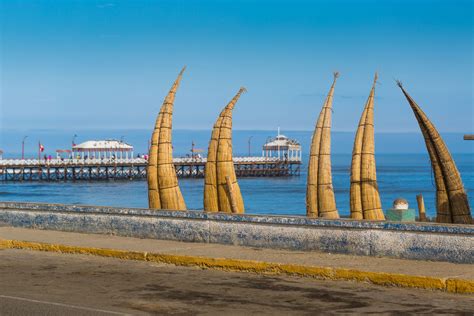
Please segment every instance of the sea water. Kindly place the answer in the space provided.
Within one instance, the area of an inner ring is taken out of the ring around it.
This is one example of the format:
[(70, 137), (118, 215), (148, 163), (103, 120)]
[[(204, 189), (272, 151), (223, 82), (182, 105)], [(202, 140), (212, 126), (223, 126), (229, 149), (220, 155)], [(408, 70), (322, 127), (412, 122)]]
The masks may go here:
[[(429, 159), (421, 135), (414, 133), (409, 134), (376, 134), (376, 149), (377, 177), (383, 209), (390, 208), (394, 199), (402, 197), (408, 200), (411, 208), (416, 208), (416, 194), (423, 194), (428, 216), (435, 216), (435, 184)], [(146, 181), (112, 180), (95, 182), (80, 181), (72, 182), (4, 182), (0, 184), (0, 200), (5, 201), (23, 201), (147, 208), (147, 188)], [(289, 137), (300, 141), (303, 148), (303, 162), (300, 176), (291, 177), (245, 178), (238, 178), (245, 204), (246, 214), (305, 215), (305, 200), (308, 151), (312, 132), (289, 132), (284, 133)], [(341, 215), (349, 215), (350, 168), (353, 133), (336, 133), (332, 136), (332, 173), (337, 207)], [(472, 142), (462, 140), (462, 134), (446, 134), (444, 138), (453, 155), (468, 193), (470, 205), (474, 205), (474, 158)], [(146, 153), (147, 147), (148, 131), (135, 130), (131, 131), (82, 131), (76, 139), (76, 144), (90, 139), (119, 138), (124, 135), (125, 140), (135, 146), (135, 153)], [(261, 155), (261, 147), (268, 137), (275, 136), (273, 131), (234, 131), (234, 156), (248, 155), (250, 137), (250, 155)], [(175, 157), (188, 154), (193, 140), (197, 147), (205, 149), (211, 131), (188, 131), (182, 130), (174, 132), (173, 139)], [(203, 209), (203, 179), (179, 179), (179, 183), (187, 205), (188, 209)], [(53, 131), (28, 131), (34, 137), (41, 138), (46, 150), (54, 154), (54, 149), (67, 148), (71, 141), (70, 135)], [(17, 144), (23, 134), (19, 131), (3, 131), (1, 147), (4, 151), (6, 157), (17, 157), (19, 153)], [(26, 149), (26, 155), (34, 157), (33, 144)]]

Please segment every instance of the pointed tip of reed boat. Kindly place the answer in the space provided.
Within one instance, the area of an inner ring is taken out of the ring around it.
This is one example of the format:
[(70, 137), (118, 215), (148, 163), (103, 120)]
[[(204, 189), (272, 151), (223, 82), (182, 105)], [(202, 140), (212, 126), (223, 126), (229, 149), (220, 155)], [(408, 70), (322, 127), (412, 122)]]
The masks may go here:
[(398, 87), (402, 89), (403, 91), (403, 85), (401, 81), (397, 79), (395, 81)]

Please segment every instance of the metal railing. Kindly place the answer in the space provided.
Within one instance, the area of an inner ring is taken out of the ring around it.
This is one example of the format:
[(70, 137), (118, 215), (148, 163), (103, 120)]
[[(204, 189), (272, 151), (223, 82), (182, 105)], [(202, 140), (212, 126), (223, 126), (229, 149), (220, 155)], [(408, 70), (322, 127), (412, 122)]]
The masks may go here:
[[(40, 165), (44, 166), (53, 165), (57, 166), (60, 165), (66, 166), (75, 165), (86, 165), (133, 164), (147, 164), (147, 160), (143, 158), (113, 159), (109, 158), (99, 159), (95, 158), (91, 159), (53, 159), (0, 159), (0, 167), (13, 166), (36, 166)], [(233, 160), (236, 163), (252, 163), (267, 162), (272, 163), (288, 161), (289, 162), (299, 162), (302, 160), (297, 157), (289, 158), (265, 157), (234, 157)], [(183, 164), (202, 163), (206, 163), (207, 158), (193, 157), (178, 157), (173, 159), (173, 163)]]

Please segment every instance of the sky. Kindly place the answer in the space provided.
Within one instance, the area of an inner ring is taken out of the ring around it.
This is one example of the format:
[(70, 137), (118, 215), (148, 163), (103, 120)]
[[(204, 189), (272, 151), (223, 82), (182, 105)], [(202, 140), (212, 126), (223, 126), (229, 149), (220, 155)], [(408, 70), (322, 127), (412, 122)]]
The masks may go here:
[(473, 86), (473, 1), (434, 0), (360, 1), (242, 1), (144, 1), (40, 0), (32, 1), (0, 0), (0, 119), (1, 129), (83, 130), (88, 129), (151, 129), (164, 97), (182, 66), (187, 66), (175, 103), (174, 125), (176, 129), (210, 129), (221, 109), (243, 85), (249, 90), (241, 98), (234, 111), (234, 128), (244, 130), (275, 130), (278, 126), (285, 130), (312, 130), (332, 80), (333, 71), (340, 71), (334, 98), (333, 131), (355, 131), (376, 70), (380, 74), (376, 92), (375, 116), (376, 132), (419, 132), (415, 118), (402, 94), (395, 84), (395, 79), (399, 79), (441, 132), (474, 133)]

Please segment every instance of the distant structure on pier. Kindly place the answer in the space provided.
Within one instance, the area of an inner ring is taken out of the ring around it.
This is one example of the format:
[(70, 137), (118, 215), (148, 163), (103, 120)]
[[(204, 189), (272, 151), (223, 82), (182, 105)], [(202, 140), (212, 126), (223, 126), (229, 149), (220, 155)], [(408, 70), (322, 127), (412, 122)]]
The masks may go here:
[(301, 146), (299, 142), (293, 139), (290, 139), (284, 135), (280, 134), (280, 129), (278, 129), (278, 133), (276, 137), (270, 140), (263, 145), (262, 156), (268, 158), (275, 158), (291, 160), (301, 160), (302, 156)]
[(72, 157), (72, 150), (64, 149), (59, 149), (57, 150), (56, 151), (56, 159), (71, 159)]
[(133, 146), (121, 141), (109, 139), (107, 140), (92, 140), (81, 143), (73, 146), (72, 150), (75, 158), (79, 158), (84, 159), (88, 158), (93, 159), (129, 159), (133, 158)]

